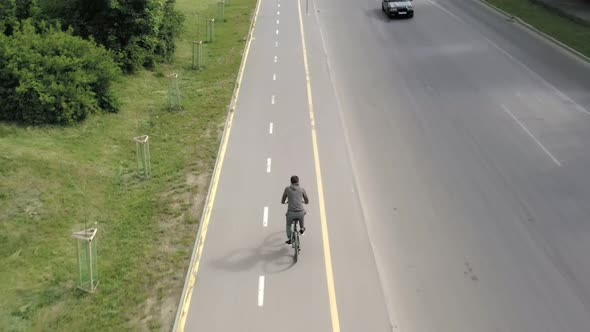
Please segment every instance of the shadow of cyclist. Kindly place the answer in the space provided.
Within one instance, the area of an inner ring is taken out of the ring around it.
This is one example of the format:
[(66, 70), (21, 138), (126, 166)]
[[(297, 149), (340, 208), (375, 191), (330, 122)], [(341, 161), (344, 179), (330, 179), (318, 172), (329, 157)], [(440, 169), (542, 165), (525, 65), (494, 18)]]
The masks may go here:
[(261, 263), (265, 274), (271, 274), (283, 272), (293, 266), (292, 250), (290, 246), (286, 246), (284, 242), (284, 231), (270, 233), (259, 246), (254, 248), (244, 248), (234, 249), (222, 257), (213, 261), (212, 266), (216, 268), (235, 272), (252, 269)]

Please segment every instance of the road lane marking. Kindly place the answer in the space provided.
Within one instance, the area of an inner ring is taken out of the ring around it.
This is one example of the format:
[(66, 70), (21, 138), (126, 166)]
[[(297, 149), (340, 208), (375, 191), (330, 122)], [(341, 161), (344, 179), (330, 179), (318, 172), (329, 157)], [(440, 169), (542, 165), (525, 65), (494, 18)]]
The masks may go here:
[(278, 26), (279, 24), (279, 20), (277, 18), (276, 23)]
[[(175, 331), (184, 331), (193, 293), (195, 288), (198, 272), (208, 228), (211, 219), (211, 215), (214, 204), (220, 176), (231, 131), (233, 122), (234, 112), (230, 109), (219, 150), (210, 185), (209, 192), (206, 201), (202, 219), (193, 250), (193, 253), (187, 274), (187, 280), (183, 289), (181, 301), (173, 329)], [(243, 75), (253, 38), (253, 33), (262, 0), (258, 0), (249, 33), (249, 39), (245, 49), (244, 54), (238, 74), (233, 103), (233, 110), (236, 107), (239, 97)]]
[(556, 91), (556, 93), (559, 97), (565, 101), (568, 101), (568, 97), (560, 91), (558, 91), (560, 90)]
[[(278, 57), (276, 56), (274, 56), (274, 62), (277, 63), (278, 61)], [(275, 45), (278, 45), (278, 41), (277, 44)]]
[(280, 15), (280, 11), (277, 11), (277, 15)]
[(274, 123), (270, 122), (269, 127), (269, 134), (272, 134), (273, 132), (273, 124)]
[(280, 7), (280, 2), (278, 5), (279, 9)]
[(261, 307), (263, 306), (264, 298), (264, 285), (265, 277), (263, 276), (259, 276), (258, 291), (258, 306)]
[(298, 9), (300, 30), (304, 64), (306, 81), (308, 105), (311, 128), (311, 133), (318, 194), (318, 199), (320, 214), (320, 218), (322, 233), (322, 242), (323, 246), (325, 267), (332, 327), (332, 332), (340, 332), (340, 326), (337, 302), (336, 297), (331, 255), (329, 240), (327, 220), (325, 206), (321, 169), (317, 139), (317, 135), (315, 123), (315, 117), (314, 113), (311, 83), (308, 63), (301, 7), (301, 0), (298, 0)]
[(273, 73), (273, 81), (276, 81), (276, 75), (277, 74)]
[(279, 29), (276, 29), (276, 35), (280, 34), (279, 33)]
[(265, 206), (263, 210), (263, 227), (267, 227), (268, 225), (268, 207)]
[(561, 164), (549, 151), (530, 131), (522, 122), (518, 120), (514, 114), (504, 105), (501, 105), (505, 112), (511, 116), (513, 120), (517, 122), (521, 127), (541, 148), (558, 166), (561, 166)]
[(271, 104), (275, 104), (275, 95), (272, 95), (271, 98)]
[(271, 158), (267, 158), (267, 165), (266, 169), (267, 173), (270, 173), (271, 171)]
[[(503, 48), (482, 34), (483, 38), (495, 48), (504, 54), (514, 62), (521, 66), (533, 76), (540, 80), (545, 86), (552, 90), (556, 94), (565, 100), (573, 104), (577, 110), (590, 116), (590, 112), (569, 97), (556, 87), (550, 83), (539, 74), (532, 69)], [(460, 18), (456, 15), (440, 5), (436, 2), (431, 0), (427, 0), (440, 9), (463, 24), (468, 25), (464, 20)]]

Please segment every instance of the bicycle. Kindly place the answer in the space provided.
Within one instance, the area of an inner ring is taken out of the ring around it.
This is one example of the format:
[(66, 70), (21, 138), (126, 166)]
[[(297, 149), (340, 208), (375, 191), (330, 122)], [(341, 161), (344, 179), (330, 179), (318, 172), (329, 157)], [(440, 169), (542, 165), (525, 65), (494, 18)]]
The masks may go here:
[(294, 218), (292, 223), (291, 226), (291, 245), (294, 249), (294, 254), (293, 259), (295, 263), (298, 261), (298, 257), (300, 249), (300, 246), (299, 231), (297, 227), (300, 221), (298, 218)]

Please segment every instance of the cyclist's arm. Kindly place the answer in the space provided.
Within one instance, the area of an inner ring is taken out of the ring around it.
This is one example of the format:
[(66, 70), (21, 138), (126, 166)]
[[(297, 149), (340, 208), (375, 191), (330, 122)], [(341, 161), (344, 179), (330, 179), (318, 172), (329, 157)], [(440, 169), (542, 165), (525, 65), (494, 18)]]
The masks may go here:
[(285, 204), (285, 202), (287, 198), (287, 189), (285, 189), (283, 195), (282, 194), (281, 204)]
[(309, 204), (309, 200), (305, 190), (303, 188), (303, 196), (304, 202), (305, 204)]

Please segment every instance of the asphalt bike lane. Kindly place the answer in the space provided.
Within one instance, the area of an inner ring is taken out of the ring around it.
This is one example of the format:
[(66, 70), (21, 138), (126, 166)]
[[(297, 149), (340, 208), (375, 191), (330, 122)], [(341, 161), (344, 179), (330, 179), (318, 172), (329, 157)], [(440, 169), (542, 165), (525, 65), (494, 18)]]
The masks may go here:
[[(227, 147), (200, 261), (189, 302), (180, 306), (187, 306), (183, 331), (229, 331), (234, 330), (257, 331), (328, 331), (332, 329), (332, 322), (319, 216), (318, 199), (307, 99), (297, 3), (273, 0), (261, 0), (259, 7)], [(295, 174), (299, 176), (311, 199), (306, 219), (308, 232), (302, 237), (302, 251), (299, 262), (294, 265), (292, 259), (292, 247), (285, 245), (285, 206), (280, 204), (281, 193), (288, 184), (289, 177)]]

